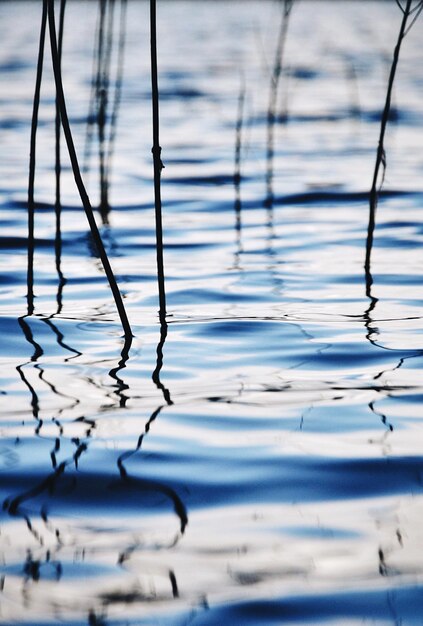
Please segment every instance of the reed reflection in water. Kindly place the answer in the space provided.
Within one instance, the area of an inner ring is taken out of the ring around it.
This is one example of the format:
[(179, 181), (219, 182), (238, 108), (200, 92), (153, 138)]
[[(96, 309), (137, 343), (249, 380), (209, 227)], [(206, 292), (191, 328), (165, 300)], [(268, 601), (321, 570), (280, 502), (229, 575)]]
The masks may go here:
[[(160, 138), (155, 125), (152, 160), (151, 62), (149, 2), (86, 2), (55, 3), (0, 3), (0, 130), (2, 138), (0, 200), (1, 429), (0, 456), (0, 622), (31, 625), (250, 624), (421, 624), (422, 410), (421, 175), (420, 18), (402, 40), (395, 76), (395, 106), (386, 114), (387, 69), (408, 10), (404, 32), (419, 14), (421, 3), (340, 2), (157, 3), (157, 93), (160, 97)], [(382, 122), (386, 117), (387, 168), (369, 243), (369, 198)], [(104, 275), (102, 258), (109, 258), (130, 326), (123, 334)], [(103, 257), (86, 221), (73, 178), (78, 169), (104, 249)], [(65, 103), (68, 122), (67, 137), (61, 137)], [(28, 150), (32, 156), (28, 190)], [(152, 113), (158, 121), (158, 98)]]

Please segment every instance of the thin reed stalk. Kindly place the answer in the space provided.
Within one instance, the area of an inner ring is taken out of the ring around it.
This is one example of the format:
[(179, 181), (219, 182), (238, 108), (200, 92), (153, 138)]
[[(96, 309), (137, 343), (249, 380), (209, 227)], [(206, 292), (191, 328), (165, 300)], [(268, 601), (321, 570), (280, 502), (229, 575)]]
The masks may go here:
[(163, 247), (162, 211), (161, 194), (161, 172), (164, 167), (161, 158), (161, 150), (159, 138), (159, 100), (158, 81), (157, 58), (157, 37), (156, 14), (156, 0), (150, 0), (150, 41), (151, 63), (152, 108), (153, 134), (153, 145), (152, 149), (154, 172), (154, 188), (155, 210), (156, 234), (156, 253), (158, 277), (159, 303), (160, 322), (164, 323), (166, 316), (166, 302), (164, 272)]
[(110, 180), (116, 133), (117, 122), (121, 98), (124, 65), (124, 61), (126, 30), (127, 0), (121, 0), (119, 35), (118, 48), (117, 65), (115, 83), (114, 98), (110, 121), (110, 129), (107, 154), (106, 165), (107, 180)]
[[(407, 0), (405, 7), (397, 0), (397, 3), (403, 14), (396, 45), (394, 49), (393, 57), (388, 82), (384, 108), (381, 119), (379, 138), (376, 156), (375, 166), (369, 200), (369, 219), (367, 232), (365, 261), (366, 285), (366, 296), (371, 297), (371, 289), (373, 282), (371, 274), (371, 256), (373, 245), (375, 225), (375, 219), (379, 193), (380, 189), (383, 184), (384, 174), (386, 167), (386, 157), (384, 145), (385, 135), (390, 113), (393, 87), (402, 43), (405, 37), (413, 25), (423, 9), (423, 1), (418, 2), (413, 8), (413, 0)], [(382, 179), (378, 189), (378, 183), (382, 167)]]
[(95, 35), (95, 44), (93, 50), (91, 81), (91, 86), (86, 131), (84, 151), (82, 171), (88, 178), (89, 168), (89, 164), (91, 153), (91, 145), (92, 143), (95, 112), (97, 104), (97, 74), (98, 50), (101, 34), (100, 36), (102, 13), (101, 8), (102, 4), (102, 0), (99, 0), (99, 11), (97, 19)]
[(31, 125), (30, 148), (29, 176), (28, 187), (28, 244), (27, 267), (27, 315), (32, 315), (34, 311), (34, 251), (35, 247), (34, 228), (35, 203), (34, 198), (35, 171), (36, 163), (36, 139), (38, 123), (38, 117), (43, 66), (47, 17), (47, 5), (44, 0), (42, 10), (36, 77), (36, 81), (33, 102), (33, 108)]
[(105, 12), (107, 11), (107, 26), (104, 50), (103, 45), (99, 46), (97, 97), (98, 101), (98, 127), (99, 161), (100, 195), (99, 211), (105, 224), (108, 220), (108, 214), (110, 209), (108, 197), (109, 182), (108, 178), (106, 158), (107, 149), (106, 146), (106, 135), (107, 115), (109, 96), (110, 74), (111, 57), (113, 40), (113, 28), (114, 10), (115, 4), (114, 0), (102, 0)]
[(48, 7), (48, 15), (52, 61), (56, 88), (57, 99), (59, 104), (60, 116), (68, 150), (74, 177), (90, 228), (91, 232), (111, 289), (126, 338), (132, 336), (132, 332), (120, 292), (99, 232), (89, 198), (82, 179), (69, 122), (67, 112), (58, 53), (56, 34), (54, 7), (54, 0), (44, 0)]
[(241, 184), (242, 180), (241, 167), (242, 137), (244, 118), (245, 88), (245, 83), (242, 78), (238, 98), (237, 117), (235, 131), (235, 147), (234, 170), (235, 205), (236, 223), (236, 229), (239, 235), (240, 235), (242, 228), (242, 224), (241, 211), (242, 207), (241, 198)]
[(276, 119), (276, 113), (279, 83), (281, 74), (283, 69), (285, 44), (286, 43), (290, 14), (295, 0), (284, 0), (283, 7), (282, 16), (271, 79), (268, 110), (267, 113), (267, 151), (266, 158), (267, 162), (266, 177), (266, 183), (267, 193), (265, 202), (265, 206), (271, 209), (273, 205), (273, 170), (274, 148), (274, 130)]
[[(66, 283), (61, 267), (62, 242), (61, 229), (61, 125), (59, 104), (56, 97), (55, 132), (55, 178), (56, 182), (55, 203), (55, 219), (56, 223), (55, 242), (55, 259), (56, 269), (59, 280), (59, 285), (57, 295), (57, 313), (59, 314), (62, 309), (62, 300), (63, 288)], [(61, 70), (65, 11), (66, 5), (66, 0), (61, 0), (60, 5), (58, 40), (58, 49), (59, 65)]]

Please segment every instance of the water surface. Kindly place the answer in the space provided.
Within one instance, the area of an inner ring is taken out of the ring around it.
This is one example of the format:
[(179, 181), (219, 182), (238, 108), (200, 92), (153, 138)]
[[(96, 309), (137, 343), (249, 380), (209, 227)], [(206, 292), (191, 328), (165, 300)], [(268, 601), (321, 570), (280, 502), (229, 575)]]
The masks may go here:
[[(272, 78), (282, 14), (279, 2), (159, 2), (158, 18), (165, 278), (168, 315), (164, 326), (158, 313), (151, 147), (148, 2), (128, 2), (124, 72), (110, 180), (108, 224), (98, 223), (136, 336), (128, 352), (111, 295), (75, 187), (64, 144), (62, 148), (62, 194), (61, 255), (57, 257), (54, 201), (54, 86), (47, 47), (38, 132), (36, 186), (35, 311), (27, 315), (27, 188), (30, 127), (41, 7), (33, 2), (0, 3), (0, 211), (1, 412), (0, 417), (0, 623), (32, 625), (210, 625), (343, 624), (419, 625), (423, 609), (422, 377), (423, 361), (422, 306), (422, 88), (420, 44), (423, 20), (417, 22), (403, 44), (386, 144), (387, 172), (378, 208), (370, 281), (364, 270), (368, 200), (388, 72), (401, 16), (396, 2), (297, 2), (290, 16), (273, 114), (269, 116)], [(73, 1), (67, 5), (63, 54), (63, 83), (78, 155), (84, 160), (98, 4)], [(84, 175), (94, 207), (100, 200), (98, 144), (94, 127), (88, 171)], [(120, 3), (116, 3), (110, 90), (114, 97)]]

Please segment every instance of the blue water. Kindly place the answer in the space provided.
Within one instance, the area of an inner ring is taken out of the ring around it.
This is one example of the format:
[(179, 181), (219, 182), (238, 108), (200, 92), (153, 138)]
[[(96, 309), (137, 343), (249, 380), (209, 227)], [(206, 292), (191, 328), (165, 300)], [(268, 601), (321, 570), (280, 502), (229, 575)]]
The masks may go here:
[[(421, 246), (423, 242), (421, 18), (403, 41), (386, 140), (387, 170), (377, 212), (370, 285), (364, 269), (370, 189), (389, 68), (402, 14), (395, 2), (297, 2), (292, 9), (275, 100), (274, 124), (269, 124), (272, 75), (281, 23), (281, 3), (261, 0), (222, 2), (161, 1), (158, 8), (159, 65), (165, 281), (167, 308), (166, 326), (160, 322), (156, 265), (149, 58), (148, 2), (128, 2), (124, 71), (109, 186), (111, 208), (107, 223), (98, 222), (135, 336), (128, 352), (110, 290), (89, 231), (62, 140), (62, 208), (60, 274), (55, 251), (54, 84), (47, 46), (37, 139), (34, 291), (35, 313), (27, 310), (27, 198), (29, 143), (41, 7), (35, 2), (0, 3), (0, 404), (0, 624), (35, 626), (247, 625), (421, 625), (423, 610), (423, 481), (423, 294)], [(84, 162), (98, 3), (71, 1), (67, 4), (62, 67), (66, 100), (78, 156)], [(99, 154), (95, 127), (84, 177), (93, 206), (99, 205)], [(113, 101), (118, 58), (120, 3), (115, 4), (109, 107)]]

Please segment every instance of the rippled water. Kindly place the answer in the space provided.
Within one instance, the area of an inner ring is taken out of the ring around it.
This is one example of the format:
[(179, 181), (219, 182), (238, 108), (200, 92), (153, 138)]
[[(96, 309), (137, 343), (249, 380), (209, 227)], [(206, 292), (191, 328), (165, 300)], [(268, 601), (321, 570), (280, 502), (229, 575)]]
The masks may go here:
[[(423, 611), (422, 372), (423, 115), (420, 19), (403, 43), (386, 143), (387, 171), (378, 209), (369, 288), (364, 269), (370, 186), (388, 73), (401, 15), (395, 2), (297, 2), (291, 12), (278, 91), (271, 160), (270, 87), (281, 20), (281, 4), (261, 0), (246, 2), (159, 2), (158, 22), (163, 170), (162, 183), (168, 325), (160, 325), (157, 293), (151, 147), (148, 3), (128, 2), (124, 76), (110, 187), (111, 213), (101, 230), (136, 335), (128, 355), (108, 285), (96, 254), (63, 148), (61, 281), (56, 268), (54, 197), (54, 91), (47, 47), (38, 136), (36, 190), (35, 314), (27, 316), (27, 187), (30, 126), (41, 3), (0, 3), (1, 378), (0, 449), (0, 623), (5, 624), (130, 625), (421, 624)], [(84, 153), (98, 3), (69, 2), (66, 13), (63, 64), (65, 92), (78, 154)], [(94, 205), (99, 201), (97, 144), (93, 141), (87, 185)], [(117, 9), (112, 74), (116, 65)]]

